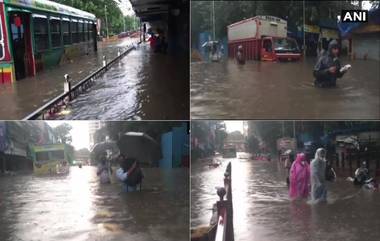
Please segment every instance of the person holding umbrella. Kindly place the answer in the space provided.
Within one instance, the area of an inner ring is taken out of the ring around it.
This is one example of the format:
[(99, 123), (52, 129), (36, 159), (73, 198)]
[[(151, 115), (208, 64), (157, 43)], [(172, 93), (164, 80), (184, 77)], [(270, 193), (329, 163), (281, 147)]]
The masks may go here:
[(98, 166), (97, 175), (100, 176), (100, 183), (102, 184), (111, 183), (110, 176), (110, 175), (112, 172), (109, 165), (107, 158), (107, 155), (105, 151), (103, 154), (102, 152), (100, 159), (100, 163)]
[(116, 171), (116, 174), (117, 178), (125, 184), (125, 191), (127, 192), (132, 191), (136, 191), (137, 189), (137, 185), (141, 184), (140, 185), (140, 189), (141, 191), (141, 186), (142, 180), (144, 176), (138, 162), (133, 158), (127, 158), (122, 154), (120, 154), (118, 158), (119, 164), (120, 164), (120, 168)]

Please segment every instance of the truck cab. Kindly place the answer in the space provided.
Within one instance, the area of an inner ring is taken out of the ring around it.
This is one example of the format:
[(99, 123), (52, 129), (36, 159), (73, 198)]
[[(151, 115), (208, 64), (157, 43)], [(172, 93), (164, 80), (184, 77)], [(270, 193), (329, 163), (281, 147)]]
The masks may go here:
[(262, 44), (261, 48), (260, 55), (262, 61), (298, 61), (301, 57), (301, 52), (295, 40), (291, 38), (271, 37), (263, 37), (261, 42)]

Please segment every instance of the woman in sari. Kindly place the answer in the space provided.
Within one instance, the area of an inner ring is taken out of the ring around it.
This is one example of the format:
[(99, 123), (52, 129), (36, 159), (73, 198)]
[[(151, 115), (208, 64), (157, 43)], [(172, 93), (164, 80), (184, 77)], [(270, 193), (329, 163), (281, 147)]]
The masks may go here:
[(303, 153), (299, 153), (296, 158), (294, 162), (292, 164), (290, 171), (290, 185), (289, 194), (290, 198), (294, 199), (301, 198), (307, 198), (309, 194), (310, 190), (310, 168), (308, 162), (306, 161), (306, 157)]

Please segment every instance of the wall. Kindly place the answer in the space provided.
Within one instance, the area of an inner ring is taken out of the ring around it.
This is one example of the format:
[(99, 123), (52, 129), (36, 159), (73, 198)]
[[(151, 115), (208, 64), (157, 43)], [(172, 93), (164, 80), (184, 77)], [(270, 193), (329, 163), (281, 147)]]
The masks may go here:
[(368, 33), (354, 34), (352, 38), (353, 49), (353, 53), (354, 53), (356, 58), (359, 59), (363, 59), (366, 54), (368, 59), (380, 61), (380, 40), (378, 37), (380, 33), (379, 32), (375, 33)]

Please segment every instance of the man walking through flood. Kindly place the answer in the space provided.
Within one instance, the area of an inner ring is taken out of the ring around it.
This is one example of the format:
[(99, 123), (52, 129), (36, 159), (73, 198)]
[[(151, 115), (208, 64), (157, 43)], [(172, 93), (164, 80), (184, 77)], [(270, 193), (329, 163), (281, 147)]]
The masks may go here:
[(325, 149), (321, 148), (318, 148), (315, 154), (315, 158), (312, 161), (310, 165), (311, 177), (311, 197), (312, 201), (316, 202), (321, 201), (326, 201), (327, 197), (327, 191), (325, 183), (326, 165), (326, 153)]
[(246, 60), (245, 61), (245, 57), (243, 51), (243, 47), (244, 46), (240, 45), (239, 44), (236, 56), (237, 63), (241, 65), (244, 65)]
[(318, 60), (316, 65), (315, 65), (313, 74), (315, 78), (314, 82), (315, 86), (320, 87), (332, 87), (336, 86), (336, 80), (344, 75), (351, 66), (352, 65), (346, 65), (341, 68), (340, 62), (338, 57), (339, 53), (339, 48), (338, 44), (336, 40), (332, 40), (329, 44), (327, 53), (321, 55)]
[(137, 186), (140, 185), (140, 191), (141, 189), (141, 183), (144, 176), (141, 169), (139, 164), (138, 161), (132, 158), (127, 158), (123, 155), (121, 154), (118, 159), (120, 166), (120, 168), (116, 171), (116, 175), (120, 181), (124, 182), (124, 190), (127, 192), (131, 191), (135, 191), (137, 190)]

